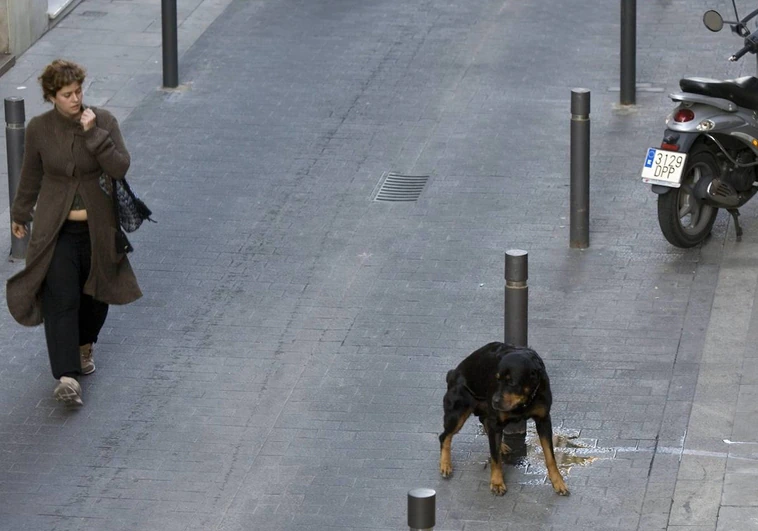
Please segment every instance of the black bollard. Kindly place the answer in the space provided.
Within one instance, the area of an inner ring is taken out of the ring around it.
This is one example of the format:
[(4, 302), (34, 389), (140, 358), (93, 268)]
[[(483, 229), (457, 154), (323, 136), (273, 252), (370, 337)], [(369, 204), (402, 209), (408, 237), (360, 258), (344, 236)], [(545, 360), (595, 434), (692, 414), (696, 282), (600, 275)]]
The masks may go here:
[(176, 88), (178, 85), (178, 48), (177, 25), (177, 0), (161, 0), (162, 16), (162, 45), (163, 67), (163, 86), (166, 88)]
[[(506, 343), (518, 346), (528, 346), (528, 253), (523, 250), (514, 249), (505, 252), (505, 315), (504, 338)], [(513, 463), (526, 456), (526, 421), (508, 424), (503, 431), (503, 442), (512, 449), (504, 458), (506, 462)]]
[(570, 247), (583, 249), (589, 247), (590, 173), (590, 91), (586, 89), (578, 88), (572, 90), (571, 97), (570, 159)]
[[(25, 110), (23, 98), (15, 97), (7, 97), (4, 101), (4, 106), (6, 126), (6, 142), (9, 196), (11, 206), (15, 197), (19, 184), (24, 151), (25, 123)], [(11, 232), (11, 259), (25, 259), (29, 238), (29, 231), (27, 227), (27, 234), (23, 239), (16, 238)]]
[(621, 61), (620, 68), (620, 104), (625, 105), (635, 105), (636, 94), (636, 0), (621, 0), (621, 20), (620, 57)]
[(528, 253), (523, 250), (514, 249), (506, 251), (505, 256), (505, 323), (504, 332), (505, 342), (517, 346), (527, 346), (528, 342)]
[(426, 488), (417, 488), (408, 492), (408, 526), (411, 531), (423, 531), (432, 530), (435, 525), (436, 501), (436, 491)]

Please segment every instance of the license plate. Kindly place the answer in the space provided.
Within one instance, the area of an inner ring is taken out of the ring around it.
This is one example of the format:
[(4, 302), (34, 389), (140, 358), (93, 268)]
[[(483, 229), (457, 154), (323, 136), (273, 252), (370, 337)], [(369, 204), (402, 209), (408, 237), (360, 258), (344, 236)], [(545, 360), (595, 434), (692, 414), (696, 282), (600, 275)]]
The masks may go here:
[(681, 186), (682, 173), (684, 168), (687, 155), (682, 153), (672, 152), (654, 148), (649, 148), (641, 174), (643, 182), (653, 184), (658, 184), (677, 188)]

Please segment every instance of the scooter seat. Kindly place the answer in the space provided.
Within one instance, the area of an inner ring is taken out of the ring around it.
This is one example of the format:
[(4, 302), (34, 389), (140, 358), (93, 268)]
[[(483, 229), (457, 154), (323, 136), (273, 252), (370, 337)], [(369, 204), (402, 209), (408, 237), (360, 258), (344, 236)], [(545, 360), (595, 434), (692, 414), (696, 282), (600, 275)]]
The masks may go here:
[(747, 76), (731, 80), (720, 80), (696, 77), (692, 78), (684, 78), (680, 80), (680, 87), (683, 91), (708, 96), (726, 99), (735, 103), (736, 105), (754, 110), (758, 110), (758, 78), (751, 76)]

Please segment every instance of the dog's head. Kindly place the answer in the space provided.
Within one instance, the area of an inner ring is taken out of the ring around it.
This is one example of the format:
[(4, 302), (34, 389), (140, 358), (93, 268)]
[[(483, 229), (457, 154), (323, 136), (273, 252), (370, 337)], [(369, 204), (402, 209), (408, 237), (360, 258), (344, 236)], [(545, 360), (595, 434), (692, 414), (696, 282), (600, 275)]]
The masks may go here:
[(539, 365), (531, 351), (524, 349), (519, 349), (502, 356), (497, 366), (496, 379), (496, 390), (493, 394), (491, 405), (494, 410), (505, 412), (510, 412), (527, 405), (532, 401), (539, 387), (541, 380), (541, 374)]

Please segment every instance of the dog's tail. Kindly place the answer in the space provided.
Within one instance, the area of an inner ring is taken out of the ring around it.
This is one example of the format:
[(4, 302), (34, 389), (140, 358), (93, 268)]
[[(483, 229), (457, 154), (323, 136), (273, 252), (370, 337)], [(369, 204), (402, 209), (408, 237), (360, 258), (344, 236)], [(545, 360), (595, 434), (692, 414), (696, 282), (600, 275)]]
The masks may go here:
[(459, 371), (456, 369), (452, 369), (447, 372), (446, 378), (447, 388), (449, 390), (457, 385), (459, 377)]
[(443, 406), (445, 411), (449, 411), (468, 408), (474, 406), (477, 399), (469, 389), (466, 384), (466, 380), (463, 373), (457, 369), (449, 370), (446, 376), (447, 390), (443, 400)]

